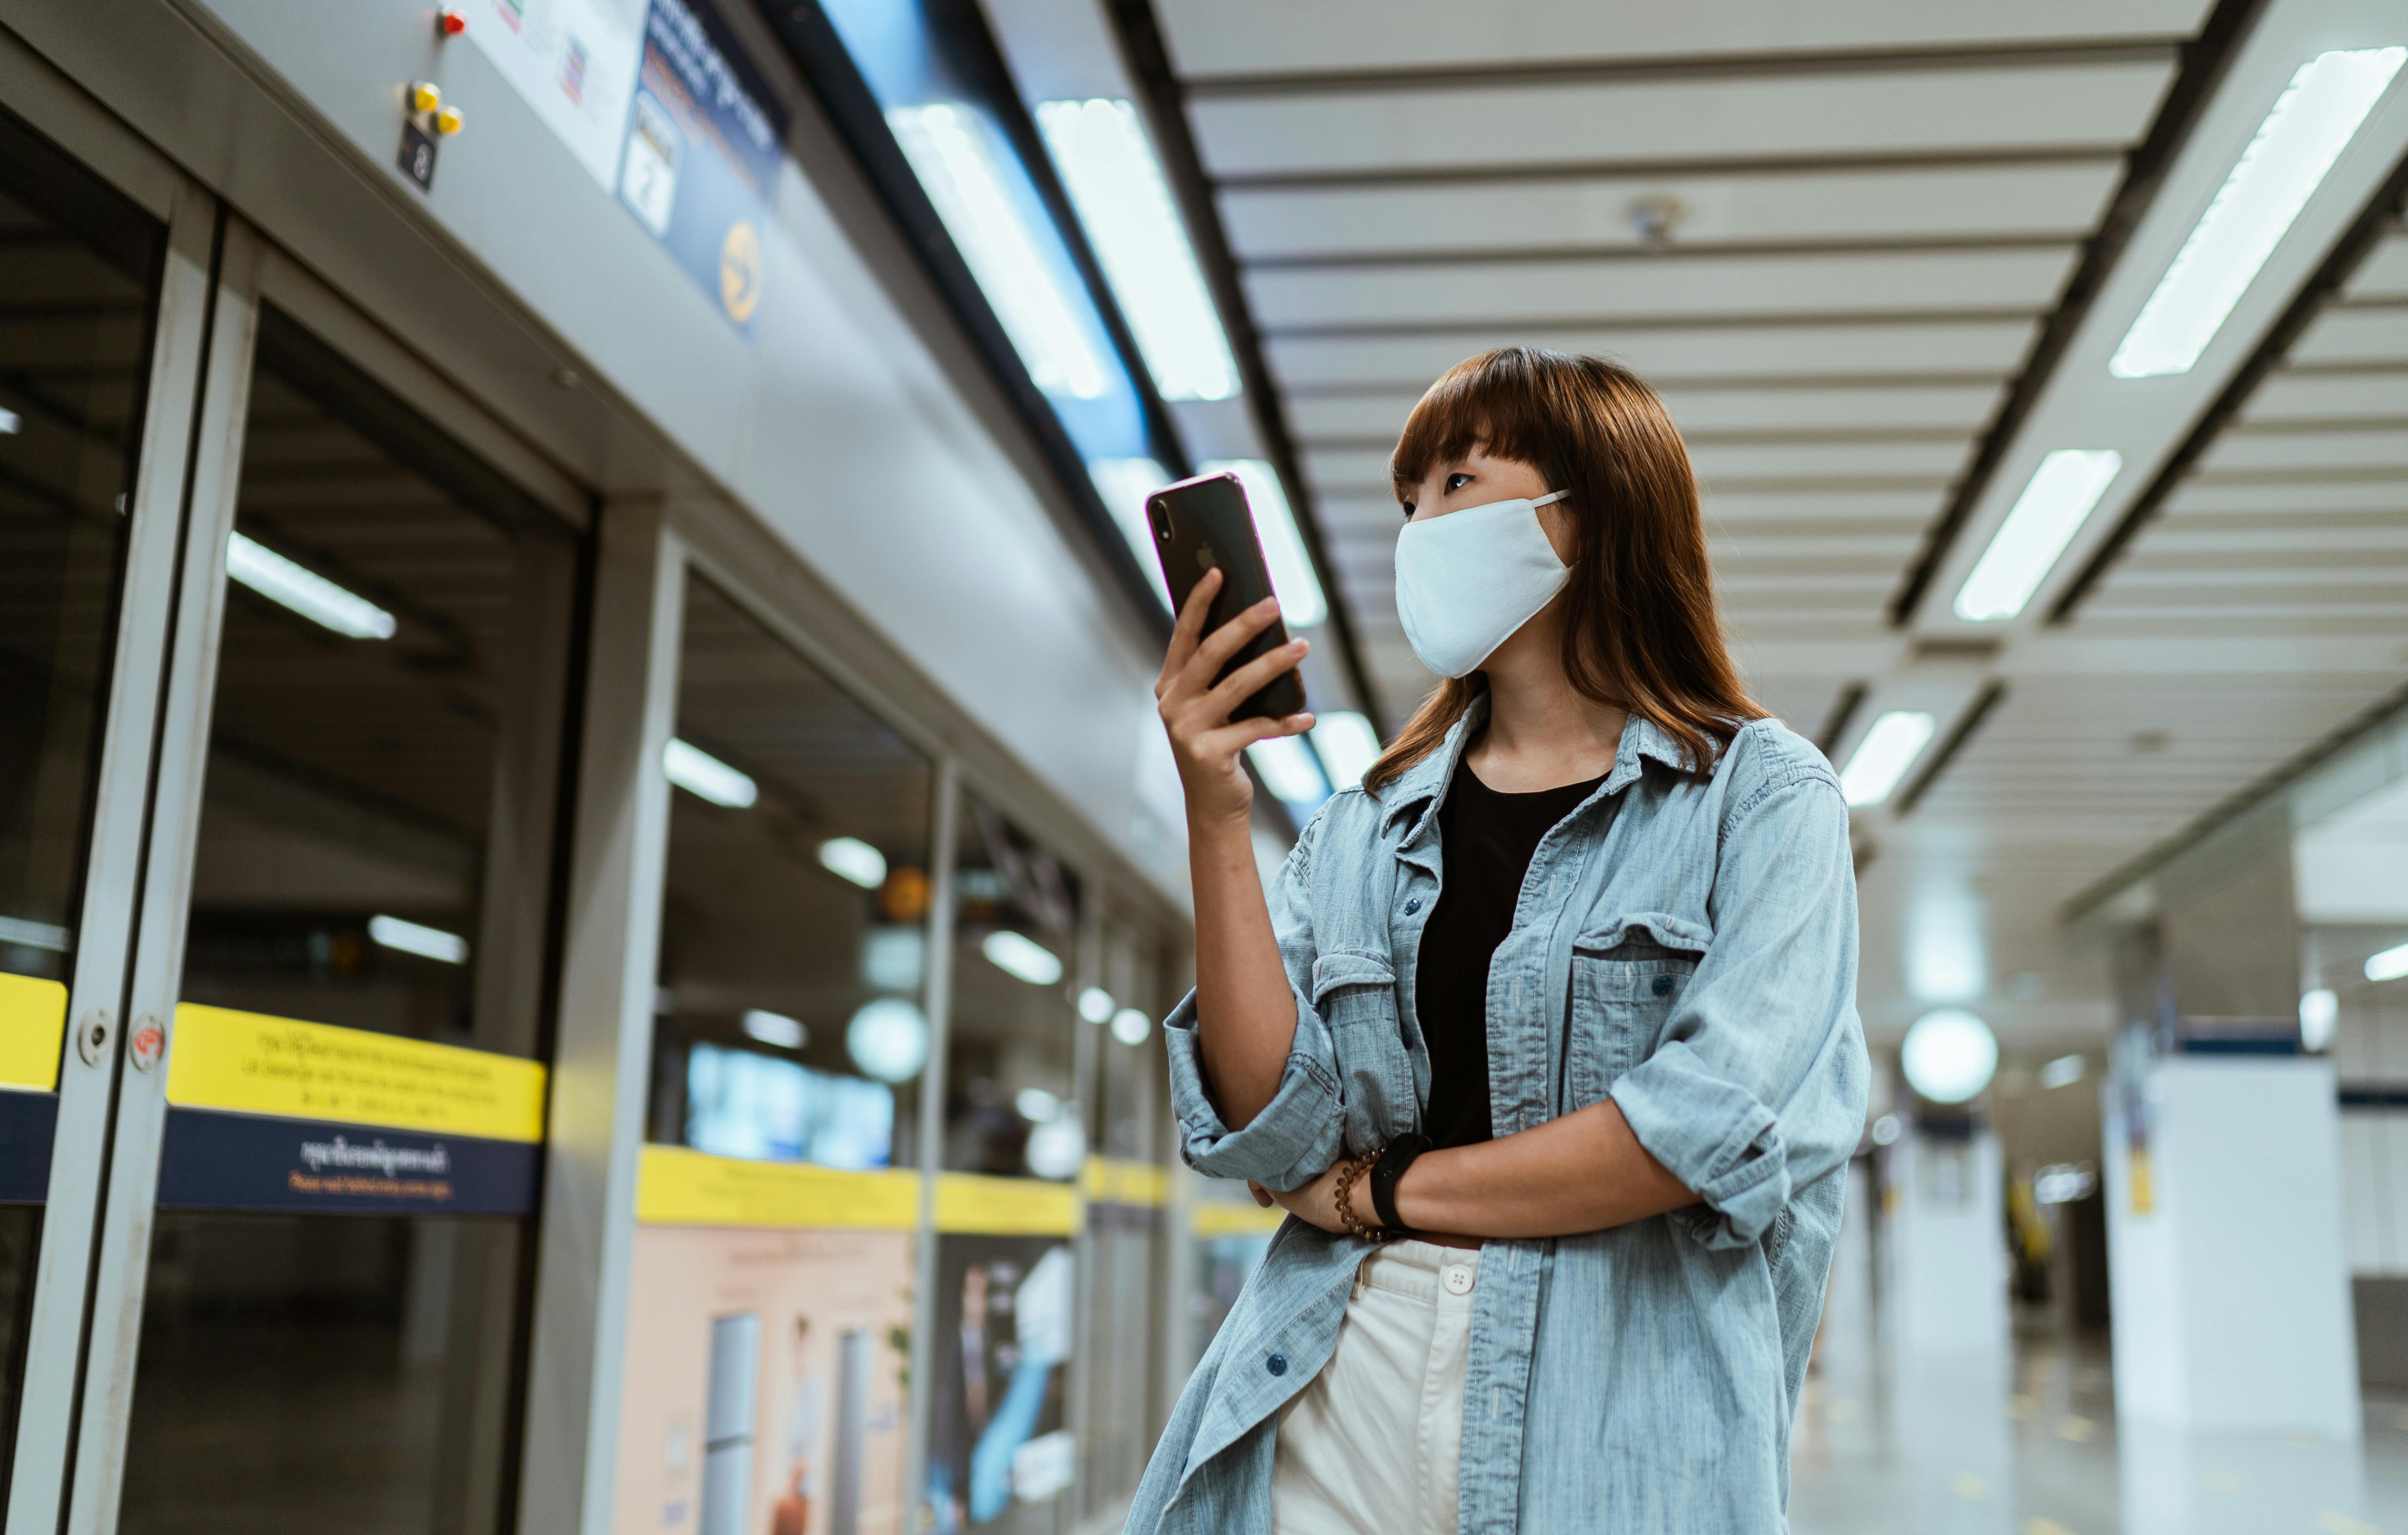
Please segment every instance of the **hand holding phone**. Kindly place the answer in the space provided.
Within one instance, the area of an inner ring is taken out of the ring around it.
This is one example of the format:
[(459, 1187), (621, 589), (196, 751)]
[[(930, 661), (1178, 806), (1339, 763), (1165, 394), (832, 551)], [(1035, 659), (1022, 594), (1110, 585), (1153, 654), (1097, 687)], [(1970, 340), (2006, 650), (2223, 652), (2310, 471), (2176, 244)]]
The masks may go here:
[[(1203, 622), (1205, 634), (1217, 634), (1249, 607), (1274, 595), (1254, 521), (1240, 483), (1234, 475), (1221, 474), (1182, 480), (1148, 497), (1147, 514), (1175, 613), (1183, 612), (1192, 591), (1207, 571), (1220, 569), (1225, 576)], [(1290, 667), (1244, 699), (1230, 712), (1230, 718), (1283, 718), (1305, 710), (1306, 697), (1300, 676)], [(1276, 620), (1238, 648), (1214, 678), (1216, 684), (1244, 665), (1288, 644), (1284, 624)]]
[(1312, 726), (1297, 669), (1310, 645), (1285, 635), (1241, 490), (1232, 476), (1217, 476), (1179, 483), (1148, 499), (1148, 519), (1171, 596), (1181, 614), (1154, 691), (1186, 793), (1192, 830), (1209, 821), (1240, 824), (1251, 809), (1253, 787), (1237, 757), (1243, 748), (1260, 740), (1302, 733)]

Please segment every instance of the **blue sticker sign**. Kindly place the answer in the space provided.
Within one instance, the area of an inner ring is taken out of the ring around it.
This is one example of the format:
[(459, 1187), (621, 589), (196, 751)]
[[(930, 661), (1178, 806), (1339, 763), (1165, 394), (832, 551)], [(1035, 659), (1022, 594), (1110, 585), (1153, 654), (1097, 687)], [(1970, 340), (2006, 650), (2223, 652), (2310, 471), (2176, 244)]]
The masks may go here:
[(652, 0), (619, 178), (619, 199), (689, 274), (732, 325), (749, 337), (761, 297), (764, 240), (776, 175), (783, 159), (786, 114), (706, 0)]

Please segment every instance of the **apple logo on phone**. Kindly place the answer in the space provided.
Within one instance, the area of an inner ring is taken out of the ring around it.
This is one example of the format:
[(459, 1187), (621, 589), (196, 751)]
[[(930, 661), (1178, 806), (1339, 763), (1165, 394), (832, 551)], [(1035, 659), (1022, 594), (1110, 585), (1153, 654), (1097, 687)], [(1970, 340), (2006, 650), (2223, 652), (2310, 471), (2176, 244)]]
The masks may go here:
[(1214, 552), (1208, 547), (1198, 548), (1196, 552), (1196, 560), (1201, 569), (1207, 571), (1213, 569), (1217, 562)]

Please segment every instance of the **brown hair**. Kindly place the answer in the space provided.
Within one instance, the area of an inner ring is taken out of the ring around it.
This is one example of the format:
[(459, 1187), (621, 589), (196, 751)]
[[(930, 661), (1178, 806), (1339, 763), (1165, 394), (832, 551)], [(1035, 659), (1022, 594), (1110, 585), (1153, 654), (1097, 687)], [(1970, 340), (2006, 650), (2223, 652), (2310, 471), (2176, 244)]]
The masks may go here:
[[(1535, 467), (1553, 490), (1566, 490), (1574, 545), (1565, 599), (1562, 665), (1579, 692), (1653, 722), (1681, 746), (1695, 775), (1706, 775), (1742, 724), (1767, 714), (1747, 693), (1727, 653), (1718, 618), (1696, 483), (1684, 445), (1657, 394), (1633, 373), (1611, 362), (1531, 348), (1502, 348), (1462, 362), (1430, 386), (1405, 425), (1390, 466), (1399, 500), (1413, 492), (1432, 467), (1478, 450)], [(1444, 680), (1429, 694), (1364, 777), (1367, 789), (1376, 791), (1438, 747), (1478, 694), (1469, 678)]]

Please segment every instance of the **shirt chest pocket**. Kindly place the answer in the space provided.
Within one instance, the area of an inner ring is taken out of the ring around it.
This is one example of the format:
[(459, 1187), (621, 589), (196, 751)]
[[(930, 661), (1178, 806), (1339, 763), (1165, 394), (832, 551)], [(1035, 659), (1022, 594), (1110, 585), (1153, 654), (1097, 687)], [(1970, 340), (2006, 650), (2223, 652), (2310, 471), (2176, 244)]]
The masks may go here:
[(1312, 1002), (1330, 1030), (1338, 1059), (1343, 1101), (1345, 1143), (1349, 1155), (1360, 1155), (1381, 1147), (1397, 1135), (1415, 1128), (1418, 1116), (1412, 1065), (1402, 1038), (1395, 971), (1388, 957), (1359, 950), (1339, 950), (1322, 953), (1313, 964)]
[(1580, 940), (1573, 956), (1563, 1112), (1570, 1112), (1605, 1100), (1618, 1079), (1655, 1051), (1672, 1011), (1697, 965), (1698, 954), (1667, 946), (1636, 932), (1603, 934)]

